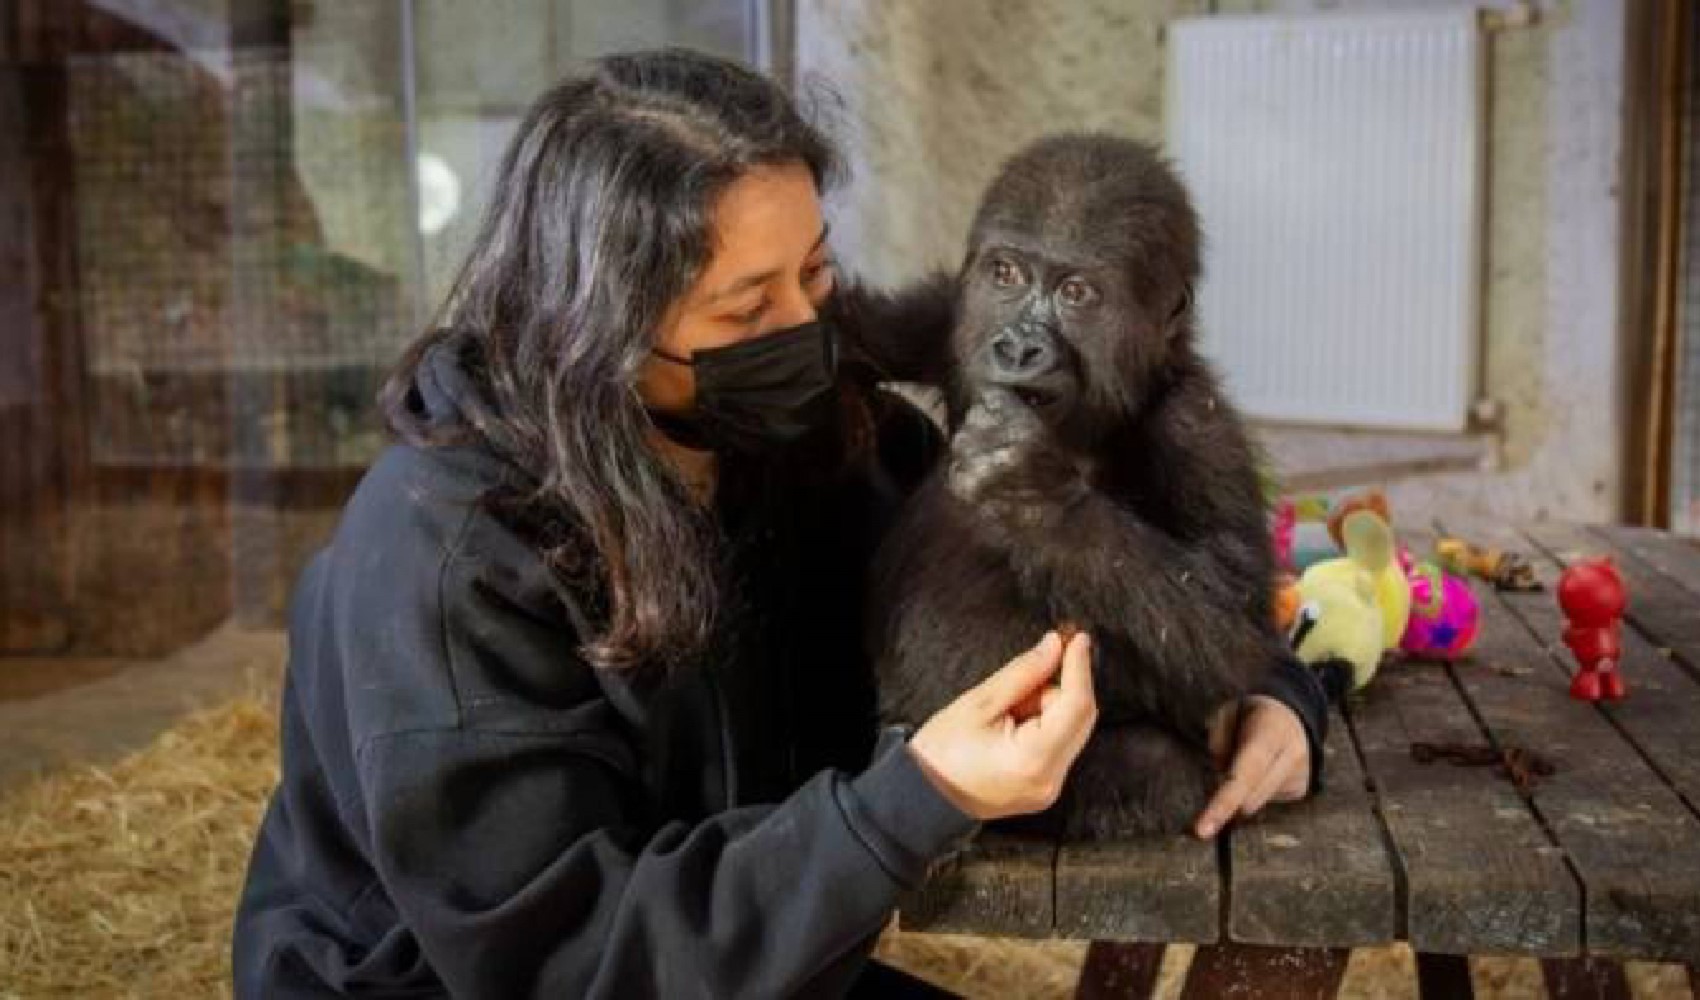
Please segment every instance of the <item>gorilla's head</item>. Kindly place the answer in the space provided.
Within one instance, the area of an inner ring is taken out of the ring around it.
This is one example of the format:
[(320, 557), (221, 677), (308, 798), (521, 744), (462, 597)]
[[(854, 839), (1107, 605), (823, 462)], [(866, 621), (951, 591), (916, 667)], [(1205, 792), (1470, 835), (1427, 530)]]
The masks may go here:
[(1195, 215), (1180, 180), (1149, 146), (1103, 134), (1070, 134), (1040, 140), (1007, 162), (989, 188), (975, 218), (959, 283), (958, 323), (952, 339), (959, 382), (953, 389), (955, 413), (991, 385), (1010, 389), (1068, 439), (1093, 438), (1105, 428), (1135, 418), (1168, 360), (1190, 345), (1190, 290), (1199, 270), (1199, 234)]

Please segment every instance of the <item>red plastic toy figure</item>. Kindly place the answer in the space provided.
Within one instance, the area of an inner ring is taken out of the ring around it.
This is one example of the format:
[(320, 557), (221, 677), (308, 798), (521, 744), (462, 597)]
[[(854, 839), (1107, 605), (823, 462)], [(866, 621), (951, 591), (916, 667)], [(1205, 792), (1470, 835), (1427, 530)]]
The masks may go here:
[(1625, 693), (1625, 686), (1618, 667), (1621, 656), (1620, 620), (1626, 605), (1626, 589), (1614, 564), (1608, 558), (1573, 564), (1561, 575), (1557, 590), (1559, 603), (1570, 624), (1562, 637), (1580, 665), (1570, 689), (1570, 696), (1579, 700), (1621, 699)]

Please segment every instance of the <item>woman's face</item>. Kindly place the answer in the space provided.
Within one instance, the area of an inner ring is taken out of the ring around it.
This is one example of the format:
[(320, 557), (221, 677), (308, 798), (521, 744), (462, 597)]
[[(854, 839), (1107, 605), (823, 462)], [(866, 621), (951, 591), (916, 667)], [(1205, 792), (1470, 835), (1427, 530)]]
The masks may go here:
[[(728, 186), (713, 208), (713, 252), (710, 260), (690, 289), (670, 307), (657, 334), (657, 349), (688, 360), (694, 351), (723, 346), (812, 321), (832, 288), (834, 279), (817, 189), (810, 171), (801, 163), (754, 168)], [(695, 400), (692, 368), (650, 356), (639, 376), (638, 393), (649, 408), (670, 412), (688, 412)]]

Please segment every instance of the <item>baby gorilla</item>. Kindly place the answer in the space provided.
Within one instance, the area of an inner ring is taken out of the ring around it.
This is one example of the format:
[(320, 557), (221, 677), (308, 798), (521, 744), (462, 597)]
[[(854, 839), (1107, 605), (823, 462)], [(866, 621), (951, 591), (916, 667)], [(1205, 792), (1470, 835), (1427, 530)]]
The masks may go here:
[(1055, 805), (1036, 824), (1076, 840), (1182, 830), (1201, 812), (1217, 782), (1207, 736), (1213, 714), (1249, 694), (1284, 650), (1269, 608), (1273, 563), (1259, 483), (1243, 426), (1194, 344), (1189, 290), (1199, 271), (1198, 224), (1179, 178), (1146, 146), (1102, 135), (1064, 135), (1043, 140), (1008, 161), (978, 210), (958, 283), (948, 399), (950, 454), (909, 503), (875, 560), (871, 633), (883, 721), (918, 724), (1063, 621), (1092, 633), (1099, 722)]

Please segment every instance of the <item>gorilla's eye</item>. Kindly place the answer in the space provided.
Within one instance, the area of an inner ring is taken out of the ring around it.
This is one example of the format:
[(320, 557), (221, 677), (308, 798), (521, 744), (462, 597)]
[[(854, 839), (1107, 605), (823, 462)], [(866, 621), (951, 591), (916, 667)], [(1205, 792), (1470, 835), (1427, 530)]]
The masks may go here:
[(1074, 307), (1081, 307), (1094, 303), (1098, 297), (1098, 292), (1090, 283), (1078, 277), (1074, 277), (1065, 280), (1058, 288), (1058, 294), (1064, 303)]
[(1025, 276), (1017, 264), (1005, 257), (994, 257), (991, 261), (991, 274), (993, 282), (998, 288), (1014, 288), (1025, 284)]

